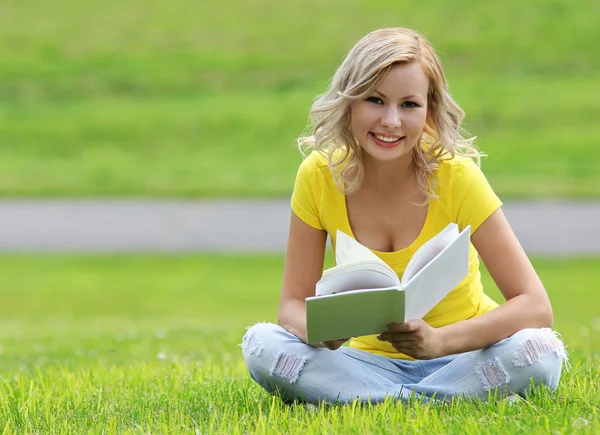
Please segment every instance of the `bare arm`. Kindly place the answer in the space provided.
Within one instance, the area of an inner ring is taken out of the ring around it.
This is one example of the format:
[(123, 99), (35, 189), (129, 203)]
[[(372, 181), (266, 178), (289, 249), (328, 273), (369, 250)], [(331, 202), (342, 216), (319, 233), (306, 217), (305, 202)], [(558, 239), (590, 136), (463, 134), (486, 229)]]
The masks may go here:
[(306, 330), (305, 297), (314, 296), (316, 282), (321, 278), (323, 267), (327, 235), (326, 231), (316, 229), (306, 224), (292, 212), (284, 270), (278, 317), (279, 325), (302, 340), (306, 342)]
[(498, 209), (482, 224), (472, 236), (471, 240), (493, 279), (506, 300), (501, 306), (478, 317), (460, 322), (440, 328), (444, 345), (443, 354), (453, 354), (483, 348), (510, 336), (520, 330), (526, 328), (552, 327), (553, 315), (551, 305), (545, 289), (509, 224), (502, 210)]

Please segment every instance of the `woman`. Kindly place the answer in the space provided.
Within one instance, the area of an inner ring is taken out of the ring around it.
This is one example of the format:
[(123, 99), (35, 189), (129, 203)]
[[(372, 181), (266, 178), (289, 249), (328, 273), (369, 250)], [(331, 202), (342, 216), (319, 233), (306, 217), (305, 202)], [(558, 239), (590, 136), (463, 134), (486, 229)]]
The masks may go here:
[[(486, 399), (491, 392), (524, 394), (532, 383), (556, 389), (565, 357), (564, 346), (552, 330), (553, 313), (546, 291), (504, 216), (500, 202), (477, 165), (480, 155), (471, 142), (462, 136), (460, 127), (464, 114), (450, 95), (440, 62), (429, 42), (414, 31), (398, 28), (373, 31), (358, 42), (338, 69), (327, 92), (317, 99), (312, 108), (313, 136), (300, 139), (301, 144), (315, 149), (300, 165), (292, 198), (292, 213), (277, 326), (263, 323), (251, 327), (243, 338), (242, 349), (251, 377), (269, 392), (278, 392), (285, 401), (301, 400), (311, 403), (361, 401), (379, 402), (388, 397), (405, 399), (413, 395), (426, 398), (449, 399), (458, 395)], [(335, 247), (335, 235), (338, 228), (369, 248), (401, 276), (415, 250), (451, 222), (458, 223), (460, 231), (469, 224), (472, 230), (468, 277), (422, 319), (391, 325), (379, 335), (352, 338), (348, 347), (341, 347), (346, 340), (337, 340), (315, 345), (306, 344), (305, 298), (314, 295), (315, 285), (322, 273), (327, 234)], [(483, 292), (477, 257), (481, 258), (506, 300), (500, 307)]]

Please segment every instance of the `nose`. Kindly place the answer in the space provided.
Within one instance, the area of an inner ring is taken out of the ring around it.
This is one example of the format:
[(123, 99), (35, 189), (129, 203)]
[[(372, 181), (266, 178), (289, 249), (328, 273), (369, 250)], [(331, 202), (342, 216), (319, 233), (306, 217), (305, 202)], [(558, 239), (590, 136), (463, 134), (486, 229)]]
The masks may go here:
[(381, 122), (382, 126), (390, 129), (399, 128), (402, 124), (401, 118), (401, 114), (397, 107), (389, 105), (386, 109), (382, 117)]

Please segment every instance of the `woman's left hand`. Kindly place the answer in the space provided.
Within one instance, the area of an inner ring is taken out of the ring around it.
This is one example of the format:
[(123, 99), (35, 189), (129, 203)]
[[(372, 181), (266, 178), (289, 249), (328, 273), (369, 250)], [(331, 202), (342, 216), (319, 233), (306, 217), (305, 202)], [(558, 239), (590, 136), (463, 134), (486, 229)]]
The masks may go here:
[(388, 331), (382, 333), (377, 336), (379, 340), (390, 342), (397, 351), (403, 353), (416, 359), (426, 360), (444, 356), (443, 343), (440, 330), (432, 327), (422, 320), (418, 319), (400, 323), (392, 323), (388, 325)]

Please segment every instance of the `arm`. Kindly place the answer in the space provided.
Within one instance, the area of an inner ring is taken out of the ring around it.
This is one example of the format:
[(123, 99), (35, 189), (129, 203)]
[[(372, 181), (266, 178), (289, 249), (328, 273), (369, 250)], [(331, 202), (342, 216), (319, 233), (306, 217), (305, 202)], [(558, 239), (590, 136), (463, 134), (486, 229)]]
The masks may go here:
[(388, 332), (380, 334), (381, 339), (390, 341), (397, 350), (419, 359), (427, 359), (484, 348), (512, 335), (521, 329), (551, 327), (553, 320), (552, 310), (549, 299), (542, 283), (513, 232), (502, 210), (498, 209), (482, 224), (472, 236), (471, 240), (493, 279), (506, 300), (504, 304), (493, 310), (480, 316), (435, 329), (429, 326), (422, 320), (414, 320), (400, 324), (391, 324)]
[(278, 317), (279, 325), (302, 340), (306, 342), (306, 324), (305, 297), (314, 296), (316, 283), (321, 278), (323, 267), (327, 235), (326, 231), (315, 229), (304, 222), (292, 212), (284, 270)]
[(443, 354), (454, 354), (483, 348), (510, 336), (522, 329), (531, 328), (552, 327), (553, 315), (551, 306), (546, 290), (511, 228), (502, 210), (498, 209), (482, 224), (472, 236), (471, 240), (494, 281), (506, 300), (501, 306), (478, 317), (439, 328), (444, 345)]

